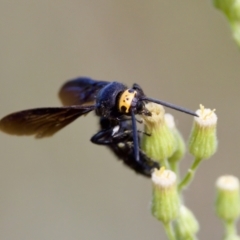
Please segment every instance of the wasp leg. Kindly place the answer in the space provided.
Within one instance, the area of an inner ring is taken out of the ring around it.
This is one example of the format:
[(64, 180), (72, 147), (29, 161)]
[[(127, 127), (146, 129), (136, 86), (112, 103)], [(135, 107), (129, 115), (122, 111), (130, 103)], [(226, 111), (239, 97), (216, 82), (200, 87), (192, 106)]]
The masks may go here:
[(112, 144), (112, 137), (108, 137), (111, 136), (112, 130), (113, 129), (108, 129), (110, 130), (106, 130), (100, 131), (91, 137), (90, 141), (95, 144), (102, 145), (107, 145)]
[(139, 130), (138, 129), (138, 133), (141, 133), (145, 135), (150, 137), (151, 135), (152, 134)]
[(100, 145), (105, 145), (116, 144), (121, 142), (126, 141), (130, 138), (131, 134), (131, 130), (119, 131), (119, 129), (117, 125), (116, 127), (107, 129), (108, 130), (103, 130), (92, 136), (91, 141), (92, 143)]

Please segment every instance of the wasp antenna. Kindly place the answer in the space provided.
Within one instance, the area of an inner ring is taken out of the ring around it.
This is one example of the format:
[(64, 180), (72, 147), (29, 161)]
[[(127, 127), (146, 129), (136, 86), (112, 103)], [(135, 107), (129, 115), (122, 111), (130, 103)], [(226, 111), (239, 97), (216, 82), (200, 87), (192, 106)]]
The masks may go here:
[(137, 127), (135, 115), (133, 110), (131, 110), (132, 123), (133, 133), (133, 137), (134, 149), (134, 153), (135, 159), (138, 163), (140, 161), (139, 154), (139, 145), (138, 136)]
[(147, 101), (159, 104), (169, 108), (171, 108), (181, 112), (185, 112), (184, 113), (192, 115), (198, 117), (198, 115), (194, 112), (190, 110), (184, 108), (170, 103), (155, 99), (147, 97), (142, 97), (144, 98), (140, 98), (142, 99), (140, 100)]

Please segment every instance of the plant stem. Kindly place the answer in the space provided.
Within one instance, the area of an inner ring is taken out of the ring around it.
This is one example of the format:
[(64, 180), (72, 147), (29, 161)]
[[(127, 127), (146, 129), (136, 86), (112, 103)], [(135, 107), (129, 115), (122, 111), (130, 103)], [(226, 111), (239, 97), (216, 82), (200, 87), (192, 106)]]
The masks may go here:
[(195, 174), (195, 172), (200, 163), (202, 159), (200, 158), (195, 158), (195, 159), (192, 165), (188, 171), (188, 172), (183, 179), (179, 184), (178, 186), (178, 190), (179, 192), (191, 182)]
[(167, 222), (169, 223), (163, 223), (165, 230), (167, 236), (169, 240), (176, 240), (175, 236), (171, 222)]
[(163, 166), (167, 169), (171, 169), (170, 168), (169, 164), (168, 159), (165, 159), (161, 161), (161, 166)]
[(236, 230), (235, 221), (233, 220), (229, 220), (231, 221), (226, 221), (224, 222), (225, 228), (225, 234), (224, 239), (228, 239), (231, 235), (232, 236), (236, 235)]
[(170, 162), (169, 160), (169, 164), (171, 171), (172, 169), (173, 173), (174, 171), (177, 176), (179, 179), (179, 162), (177, 161), (172, 161)]

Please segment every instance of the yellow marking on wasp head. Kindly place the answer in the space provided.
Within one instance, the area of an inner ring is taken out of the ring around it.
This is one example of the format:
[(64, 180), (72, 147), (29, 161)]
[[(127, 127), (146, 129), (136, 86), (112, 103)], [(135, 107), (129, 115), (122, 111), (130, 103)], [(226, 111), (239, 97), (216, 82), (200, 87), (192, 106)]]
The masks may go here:
[(119, 110), (124, 113), (129, 113), (129, 110), (131, 106), (132, 102), (132, 101), (134, 98), (137, 92), (135, 91), (133, 91), (129, 89), (128, 89), (124, 91), (121, 96), (119, 102)]

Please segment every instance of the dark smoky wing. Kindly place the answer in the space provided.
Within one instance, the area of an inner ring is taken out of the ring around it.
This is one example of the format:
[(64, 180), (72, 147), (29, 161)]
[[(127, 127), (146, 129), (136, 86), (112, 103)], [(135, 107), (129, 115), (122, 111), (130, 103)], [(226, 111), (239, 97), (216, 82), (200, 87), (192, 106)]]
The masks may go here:
[(49, 108), (42, 108), (26, 110), (10, 114), (6, 116), (0, 120), (0, 130), (6, 133), (14, 135), (35, 135), (36, 138), (41, 138), (51, 136), (64, 127), (82, 115), (86, 114), (93, 110), (94, 106), (85, 106), (80, 107), (76, 106), (71, 107)]
[(94, 104), (95, 102), (96, 96), (99, 90), (108, 84), (110, 83), (106, 81), (100, 81), (94, 80), (90, 78), (84, 77), (79, 77), (77, 78), (69, 81), (64, 84), (61, 88), (59, 92), (59, 96), (61, 101), (64, 106), (77, 105), (85, 105)]

